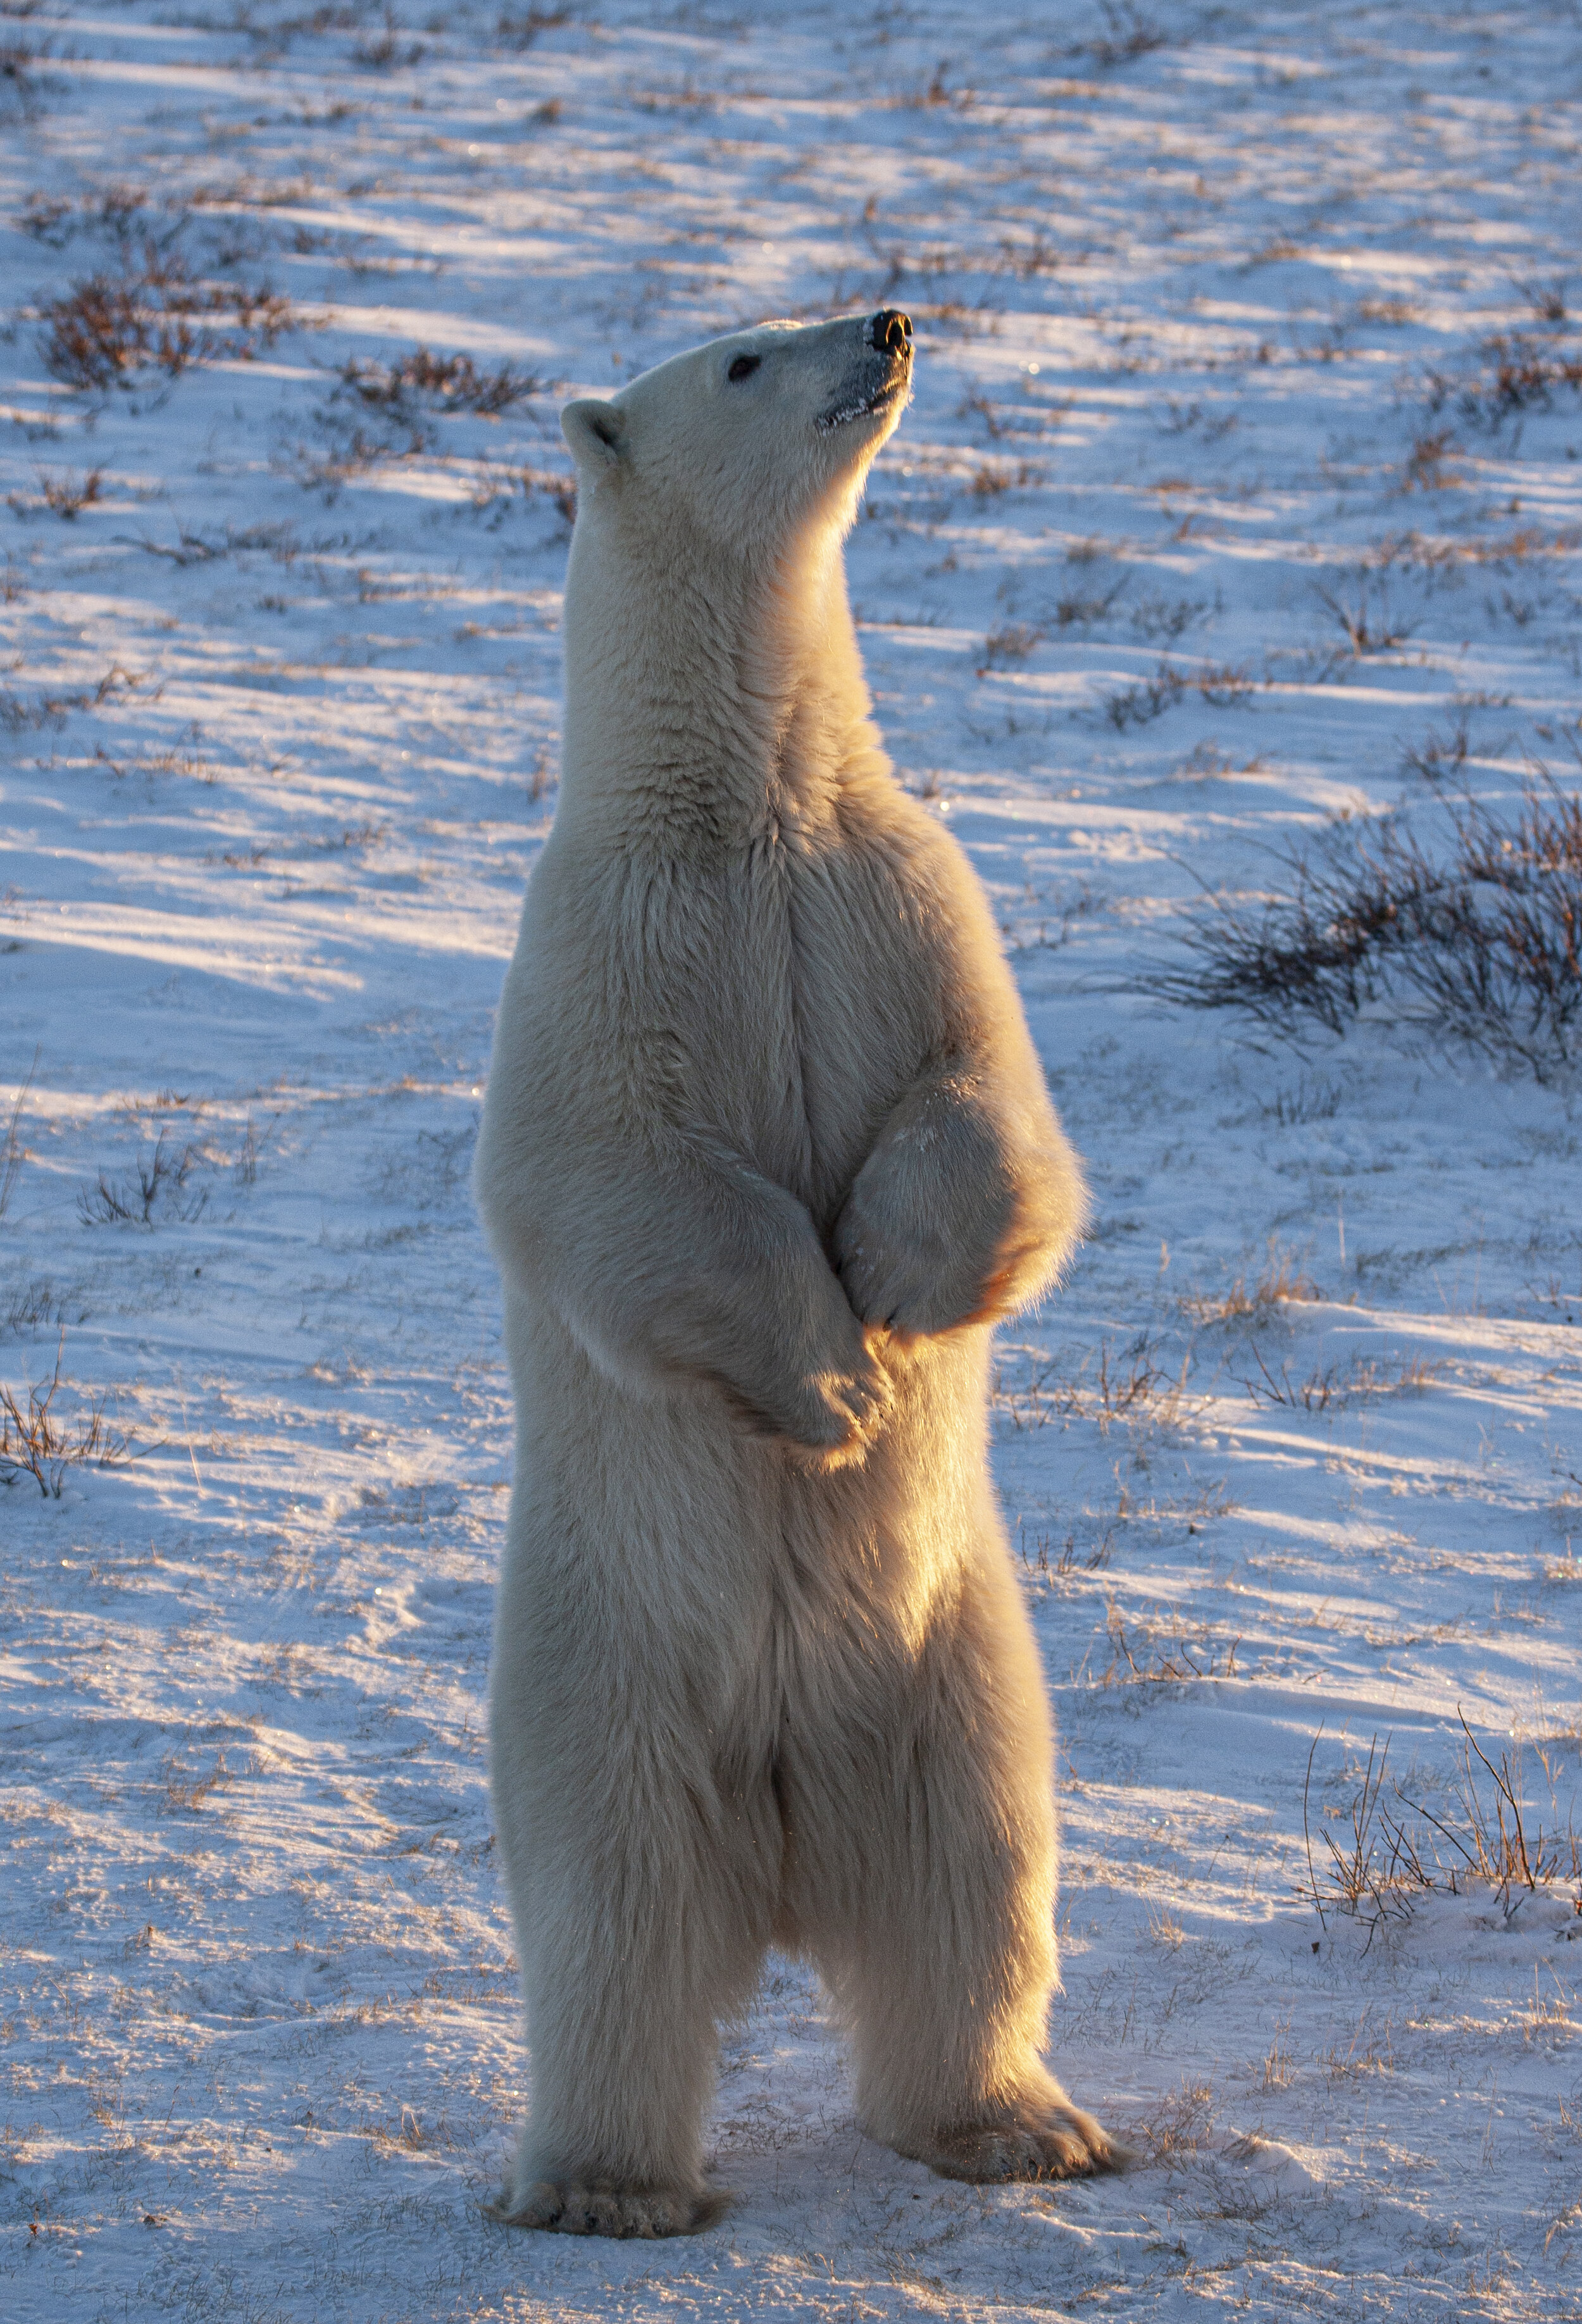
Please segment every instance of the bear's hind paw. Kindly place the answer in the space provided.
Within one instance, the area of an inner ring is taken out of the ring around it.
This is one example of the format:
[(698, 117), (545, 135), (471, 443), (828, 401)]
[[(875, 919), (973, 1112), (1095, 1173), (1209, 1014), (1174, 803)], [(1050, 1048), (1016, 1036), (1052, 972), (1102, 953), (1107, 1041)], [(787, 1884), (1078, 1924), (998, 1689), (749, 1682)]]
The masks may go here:
[(1051, 2114), (1045, 2121), (1030, 2125), (1004, 2122), (966, 2126), (940, 2135), (923, 2158), (940, 2175), (979, 2184), (1074, 2179), (1123, 2167), (1125, 2156), (1093, 2118), (1074, 2108)]
[(597, 2235), (618, 2238), (653, 2238), (697, 2232), (715, 2223), (724, 2212), (729, 2198), (717, 2192), (693, 2193), (653, 2189), (619, 2189), (607, 2182), (584, 2184), (536, 2181), (515, 2192), (507, 2187), (498, 2203), (489, 2207), (489, 2215), (504, 2225), (565, 2234)]

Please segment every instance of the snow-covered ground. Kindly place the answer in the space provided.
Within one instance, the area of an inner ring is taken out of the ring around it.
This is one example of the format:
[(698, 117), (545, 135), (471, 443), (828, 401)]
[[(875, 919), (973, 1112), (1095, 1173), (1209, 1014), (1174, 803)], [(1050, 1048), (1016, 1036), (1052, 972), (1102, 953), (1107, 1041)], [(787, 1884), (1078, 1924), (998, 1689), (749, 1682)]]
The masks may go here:
[[(1426, 796), (1433, 763), (1497, 802), (1532, 754), (1575, 779), (1582, 576), (1582, 397), (1556, 374), (1580, 353), (1582, 22), (1573, 5), (836, 5), (331, 8), (0, 5), (0, 1134), (26, 1081), (0, 1236), (0, 1379), (22, 1398), (61, 1360), (57, 1416), (102, 1413), (135, 1458), (1, 1492), (0, 2313), (63, 2324), (696, 2316), (1574, 2318), (1582, 2312), (1582, 2107), (1575, 1876), (1521, 1902), (1442, 1882), (1383, 1928), (1339, 1908), (1325, 1835), (1345, 1849), (1373, 1738), (1405, 1794), (1456, 1825), (1460, 1711), (1563, 1855), (1582, 1750), (1582, 1132), (1573, 1090), (1404, 1047), (1375, 1026), (1305, 1053), (1136, 992), (1194, 895), (1267, 883), (1272, 850), (1337, 810)], [(1053, 1084), (1097, 1188), (1098, 1223), (1064, 1296), (1004, 1348), (996, 1457), (1062, 1723), (1065, 1979), (1051, 2052), (1076, 2092), (1137, 2147), (1132, 2173), (1080, 2188), (974, 2190), (865, 2143), (815, 1987), (783, 1962), (726, 2044), (713, 2151), (739, 2203), (710, 2235), (655, 2247), (513, 2235), (481, 2217), (529, 2085), (479, 1733), (510, 1447), (495, 1290), (466, 1192), (492, 1011), (524, 880), (552, 812), (568, 475), (557, 408), (720, 328), (884, 302), (915, 318), (918, 398), (876, 471), (849, 558), (871, 677), (899, 768), (959, 833), (993, 891)], [(149, 359), (114, 382), (93, 318), (125, 334), (135, 277)]]

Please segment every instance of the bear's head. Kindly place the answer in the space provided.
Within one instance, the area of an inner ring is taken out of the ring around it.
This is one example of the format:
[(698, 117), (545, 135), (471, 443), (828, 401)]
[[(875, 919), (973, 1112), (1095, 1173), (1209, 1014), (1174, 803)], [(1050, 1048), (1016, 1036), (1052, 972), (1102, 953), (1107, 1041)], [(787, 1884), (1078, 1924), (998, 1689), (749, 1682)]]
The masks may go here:
[(635, 377), (610, 401), (581, 399), (562, 412), (562, 429), (578, 468), (578, 531), (587, 524), (635, 530), (655, 540), (689, 536), (726, 556), (776, 558), (810, 532), (843, 533), (851, 521), (865, 472), (910, 399), (912, 363), (911, 322), (897, 310), (810, 326), (776, 321), (711, 341)]

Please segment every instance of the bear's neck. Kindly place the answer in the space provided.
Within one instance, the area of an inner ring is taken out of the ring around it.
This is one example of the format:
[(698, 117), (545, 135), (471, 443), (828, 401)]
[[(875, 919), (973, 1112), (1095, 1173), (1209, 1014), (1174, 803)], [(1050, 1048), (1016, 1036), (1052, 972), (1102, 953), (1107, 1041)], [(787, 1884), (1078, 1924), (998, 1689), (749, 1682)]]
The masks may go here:
[(832, 819), (850, 782), (889, 770), (874, 724), (849, 607), (839, 537), (831, 531), (774, 566), (731, 565), (701, 543), (667, 542), (661, 566), (673, 579), (662, 589), (641, 577), (654, 563), (631, 556), (630, 546), (590, 528), (574, 541), (566, 596), (566, 709), (560, 816), (628, 844), (694, 847), (701, 835), (716, 845), (747, 844), (774, 825), (816, 825)]

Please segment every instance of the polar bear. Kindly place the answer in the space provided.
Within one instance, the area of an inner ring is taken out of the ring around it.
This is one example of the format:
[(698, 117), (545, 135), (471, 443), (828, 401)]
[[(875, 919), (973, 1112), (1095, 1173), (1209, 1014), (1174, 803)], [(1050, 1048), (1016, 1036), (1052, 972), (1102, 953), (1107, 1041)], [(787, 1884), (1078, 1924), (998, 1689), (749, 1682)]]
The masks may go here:
[(970, 2181), (1063, 2177), (1107, 2166), (1115, 2152), (1040, 2060), (1056, 1968), (1051, 1717), (986, 1465), (990, 1331), (1051, 1283), (1082, 1228), (1086, 1201), (979, 885), (953, 838), (897, 784), (872, 724), (840, 549), (868, 467), (911, 396), (911, 325), (889, 311), (810, 327), (775, 322), (711, 342), (562, 415), (579, 483), (566, 595), (563, 779), (552, 829), (532, 874), (498, 1016), (475, 1185), (503, 1280), (518, 1450), (491, 1674), (491, 1785), (526, 1996), (533, 2103), (497, 2216), (524, 2226), (621, 2236), (687, 2232), (718, 2216), (701, 2163), (718, 2023), (746, 2003), (772, 1943), (816, 1963), (853, 2043), (861, 2123), (899, 2152)]

